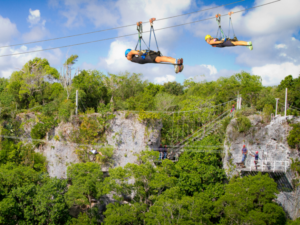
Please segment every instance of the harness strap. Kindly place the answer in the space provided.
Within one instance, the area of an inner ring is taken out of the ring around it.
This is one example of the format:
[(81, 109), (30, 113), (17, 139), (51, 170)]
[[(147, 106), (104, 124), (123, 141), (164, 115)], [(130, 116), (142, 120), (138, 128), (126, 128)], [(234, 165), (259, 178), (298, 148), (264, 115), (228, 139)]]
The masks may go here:
[(148, 21), (150, 22), (150, 27), (151, 25), (150, 29), (150, 33), (149, 44), (149, 48), (148, 48), (151, 52), (150, 48), (151, 44), (151, 35), (152, 31), (155, 39), (155, 40), (158, 52), (160, 55), (161, 56), (162, 56), (161, 52), (159, 50), (158, 43), (156, 38), (155, 31), (153, 25), (153, 21), (157, 20), (155, 19), (157, 18), (152, 18)]
[(217, 38), (218, 36), (219, 30), (220, 32), (220, 40), (221, 38), (225, 39), (225, 36), (221, 27), (221, 15), (220, 14), (216, 14), (216, 21), (218, 22), (219, 28), (218, 26)]

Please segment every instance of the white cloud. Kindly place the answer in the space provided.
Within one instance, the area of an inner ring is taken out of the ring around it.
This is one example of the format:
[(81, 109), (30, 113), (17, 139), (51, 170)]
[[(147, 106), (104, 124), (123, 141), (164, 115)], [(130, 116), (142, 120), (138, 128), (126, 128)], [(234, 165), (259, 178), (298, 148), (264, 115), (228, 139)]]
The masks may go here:
[(158, 77), (157, 76), (154, 80), (155, 83), (164, 84), (162, 83), (172, 82), (176, 80), (176, 77), (172, 75), (165, 75), (167, 76)]
[(44, 27), (36, 26), (37, 27), (33, 27), (28, 33), (24, 33), (22, 37), (25, 42), (40, 40), (46, 36), (48, 32)]
[(285, 44), (279, 44), (275, 45), (275, 48), (278, 49), (286, 49), (287, 47), (287, 45)]
[[(34, 59), (35, 57), (46, 58), (49, 62), (51, 66), (59, 66), (61, 62), (62, 57), (62, 53), (61, 50), (57, 49), (56, 50), (50, 51), (32, 53), (10, 56), (0, 57), (0, 77), (4, 77), (9, 78), (12, 72), (15, 71), (22, 69), (25, 63), (26, 63), (30, 60)], [(22, 46), (18, 48), (6, 48), (0, 49), (0, 55), (3, 55), (19, 53), (26, 51), (42, 50), (42, 47), (38, 46), (31, 48), (27, 48), (26, 46)]]
[(29, 32), (25, 33), (22, 35), (22, 39), (26, 42), (40, 40), (46, 36), (47, 36), (48, 32), (46, 28), (45, 29), (46, 20), (42, 20), (41, 22), (41, 15), (40, 10), (31, 10), (30, 8), (29, 13), (30, 13), (27, 19), (27, 20), (30, 24), (29, 28), (30, 27), (31, 28)]
[[(118, 13), (114, 9), (115, 4), (112, 2), (106, 1), (108, 2), (102, 2), (94, 0), (64, 0), (64, 4), (67, 9), (60, 12), (67, 20), (65, 26), (70, 28), (82, 26), (85, 26), (85, 20), (87, 19), (93, 23), (96, 28), (102, 25), (116, 26), (118, 24), (117, 21), (119, 18)], [(57, 1), (51, 1), (51, 5), (57, 6)]]
[(1, 26), (0, 27), (0, 33), (1, 33), (0, 37), (0, 41), (1, 45), (4, 45), (9, 43), (12, 37), (17, 35), (18, 34), (18, 30), (17, 29), (16, 24), (12, 23), (8, 18), (3, 18), (0, 14), (0, 22)]
[(27, 20), (31, 25), (32, 26), (38, 24), (41, 18), (40, 10), (36, 9), (38, 10), (33, 10), (29, 9), (29, 13), (30, 13), (27, 19)]
[(252, 70), (252, 74), (258, 75), (262, 77), (262, 81), (263, 85), (269, 86), (274, 85), (278, 85), (286, 76), (291, 75), (295, 78), (300, 74), (300, 65), (296, 65), (292, 63), (288, 62), (280, 64), (269, 64), (259, 67), (253, 67)]

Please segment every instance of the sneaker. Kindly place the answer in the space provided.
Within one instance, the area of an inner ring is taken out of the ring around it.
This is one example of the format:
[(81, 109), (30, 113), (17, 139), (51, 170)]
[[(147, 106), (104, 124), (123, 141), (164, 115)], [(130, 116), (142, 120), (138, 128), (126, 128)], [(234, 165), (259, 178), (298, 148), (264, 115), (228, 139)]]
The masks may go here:
[(177, 58), (177, 63), (175, 64), (179, 65), (182, 65), (183, 64), (183, 60), (184, 59), (180, 58), (178, 60)]
[(179, 66), (177, 65), (175, 65), (174, 69), (176, 74), (179, 72)]
[(184, 66), (182, 65), (177, 66), (179, 67), (179, 72), (182, 72), (184, 68)]
[(248, 48), (251, 50), (253, 50), (252, 42), (250, 40), (248, 43)]

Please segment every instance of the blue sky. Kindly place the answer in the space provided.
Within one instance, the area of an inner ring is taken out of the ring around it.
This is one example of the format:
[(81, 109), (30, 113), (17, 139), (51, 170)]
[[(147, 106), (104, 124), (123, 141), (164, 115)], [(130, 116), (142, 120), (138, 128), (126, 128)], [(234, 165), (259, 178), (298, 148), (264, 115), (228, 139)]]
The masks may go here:
[[(240, 40), (252, 41), (255, 50), (251, 51), (245, 47), (223, 48), (213, 48), (204, 42), (204, 36), (208, 34), (215, 35), (217, 30), (217, 24), (215, 20), (206, 21), (156, 32), (160, 49), (164, 55), (184, 58), (185, 70), (181, 73), (175, 75), (173, 66), (150, 64), (152, 65), (139, 65), (127, 61), (124, 56), (124, 50), (128, 48), (134, 48), (137, 40), (137, 36), (128, 37), (79, 46), (10, 57), (0, 57), (0, 76), (9, 77), (12, 72), (21, 68), (27, 61), (36, 57), (44, 57), (48, 59), (51, 65), (59, 69), (68, 56), (75, 54), (80, 56), (75, 68), (86, 69), (97, 69), (106, 74), (107, 72), (118, 74), (126, 71), (144, 74), (144, 78), (157, 83), (161, 83), (175, 80), (182, 83), (184, 79), (191, 78), (198, 80), (215, 80), (221, 76), (230, 76), (243, 70), (262, 77), (264, 85), (276, 85), (286, 76), (290, 74), (296, 77), (300, 74), (299, 36), (300, 24), (300, 0), (282, 0), (276, 3), (232, 16), (235, 33)], [(10, 45), (76, 34), (131, 24), (141, 21), (147, 21), (151, 17), (162, 18), (222, 5), (233, 1), (157, 0), (147, 0), (143, 1), (131, 0), (102, 1), (94, 0), (51, 0), (47, 1), (29, 0), (18, 0), (14, 1), (1, 1), (0, 18), (1, 27), (0, 46)], [(134, 33), (136, 32), (136, 26), (126, 28), (59, 40), (5, 48), (0, 48), (0, 55), (73, 44)], [(211, 17), (218, 13), (224, 14), (230, 11), (236, 11), (273, 1), (271, 0), (247, 0), (242, 2), (204, 12), (162, 21), (153, 22), (156, 29)], [(224, 17), (221, 22), (227, 34), (228, 17)], [(144, 38), (148, 44), (149, 33), (145, 33)], [(144, 31), (149, 30), (149, 24), (144, 24)], [(155, 43), (152, 44), (155, 51)]]

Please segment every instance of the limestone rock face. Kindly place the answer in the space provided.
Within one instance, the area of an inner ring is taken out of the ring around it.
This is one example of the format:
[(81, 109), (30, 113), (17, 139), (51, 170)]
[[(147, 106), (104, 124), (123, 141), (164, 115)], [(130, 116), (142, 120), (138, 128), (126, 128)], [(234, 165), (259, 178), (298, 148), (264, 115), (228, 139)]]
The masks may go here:
[[(47, 169), (50, 177), (65, 178), (67, 177), (67, 168), (70, 164), (80, 162), (75, 152), (76, 144), (69, 142), (69, 137), (73, 129), (73, 125), (70, 123), (61, 123), (49, 132), (46, 137), (46, 144), (36, 149), (36, 152), (39, 152), (46, 156), (48, 164)], [(54, 137), (55, 136), (59, 137), (59, 140), (55, 140)]]
[[(124, 166), (128, 163), (136, 163), (136, 158), (135, 153), (138, 153), (146, 149), (158, 148), (160, 141), (160, 132), (162, 125), (159, 121), (149, 124), (138, 121), (138, 115), (130, 115), (126, 117), (124, 112), (115, 112), (115, 118), (110, 121), (110, 126), (106, 133), (106, 143), (99, 143), (99, 145), (109, 145), (114, 147), (114, 155), (113, 157), (114, 163), (113, 167), (120, 166)], [(43, 154), (47, 158), (48, 166), (48, 170), (50, 177), (65, 178), (67, 177), (67, 167), (72, 163), (78, 163), (79, 160), (75, 152), (77, 144), (71, 142), (70, 137), (73, 129), (76, 129), (75, 125), (71, 123), (61, 123), (56, 127), (48, 132), (44, 145), (34, 150)], [(30, 139), (30, 132), (31, 128), (27, 128), (27, 135)], [(102, 171), (107, 171), (109, 167), (102, 167)], [(55, 139), (55, 135), (60, 140)], [(97, 114), (93, 114), (93, 116), (97, 116)]]
[(130, 115), (126, 117), (125, 113), (121, 112), (115, 113), (116, 117), (110, 122), (110, 128), (106, 134), (108, 145), (115, 146), (115, 155), (113, 158), (115, 163), (114, 166), (124, 166), (128, 163), (135, 163), (136, 158), (137, 157), (133, 155), (147, 149), (153, 149), (158, 148), (160, 141), (160, 131), (162, 127), (162, 123), (158, 121), (154, 123), (150, 124), (140, 122), (137, 115)]
[[(239, 133), (236, 128), (237, 124), (236, 119), (232, 119), (226, 130), (226, 136), (224, 144), (224, 151), (225, 155), (223, 159), (223, 167), (229, 177), (240, 174), (240, 170), (236, 164), (242, 161), (242, 154), (241, 152), (243, 145), (246, 145), (248, 152), (248, 157), (246, 158), (245, 165), (247, 167), (241, 170), (251, 170), (255, 171), (254, 157), (250, 156), (249, 153), (254, 155), (257, 150), (260, 158), (258, 170), (276, 171), (289, 172), (292, 161), (291, 159), (300, 158), (298, 151), (290, 148), (287, 142), (287, 136), (292, 128), (287, 122), (297, 123), (300, 122), (300, 117), (295, 117), (291, 116), (285, 117), (277, 116), (268, 124), (263, 123), (261, 115), (253, 115), (248, 117), (250, 119), (252, 126), (247, 132)], [(300, 197), (297, 201), (292, 201), (292, 196), (296, 196), (296, 191), (291, 192), (280, 192), (276, 201), (281, 205), (291, 218), (294, 218), (295, 210), (295, 206), (299, 212), (300, 207)], [(290, 176), (286, 176), (290, 183), (294, 177)]]
[(237, 163), (241, 162), (242, 158), (242, 154), (241, 152), (243, 145), (246, 145), (248, 152), (248, 156), (245, 162), (246, 168), (256, 169), (253, 162), (254, 158), (249, 155), (249, 153), (254, 154), (257, 150), (260, 158), (264, 161), (263, 165), (260, 165), (259, 171), (263, 167), (264, 170), (283, 170), (288, 169), (291, 163), (291, 158), (299, 157), (297, 151), (290, 149), (287, 143), (287, 138), (289, 131), (293, 128), (288, 125), (287, 121), (291, 120), (294, 122), (299, 122), (300, 118), (294, 118), (290, 116), (286, 118), (278, 116), (273, 121), (268, 124), (262, 123), (262, 118), (258, 115), (253, 115), (248, 117), (250, 119), (252, 126), (246, 133), (239, 133), (236, 129), (236, 119), (233, 119), (226, 129), (226, 137), (224, 145), (225, 155), (223, 162), (223, 166), (227, 174), (231, 176), (237, 172), (235, 169)]

